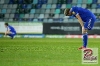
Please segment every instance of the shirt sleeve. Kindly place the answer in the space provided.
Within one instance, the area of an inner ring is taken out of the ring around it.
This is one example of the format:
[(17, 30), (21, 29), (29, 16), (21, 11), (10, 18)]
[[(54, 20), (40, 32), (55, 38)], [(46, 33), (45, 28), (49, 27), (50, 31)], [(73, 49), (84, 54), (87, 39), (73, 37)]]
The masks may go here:
[(11, 30), (8, 26), (7, 29), (7, 31), (10, 31)]
[(78, 7), (72, 7), (70, 10), (70, 12), (74, 12), (75, 14), (74, 13), (75, 16), (78, 15)]

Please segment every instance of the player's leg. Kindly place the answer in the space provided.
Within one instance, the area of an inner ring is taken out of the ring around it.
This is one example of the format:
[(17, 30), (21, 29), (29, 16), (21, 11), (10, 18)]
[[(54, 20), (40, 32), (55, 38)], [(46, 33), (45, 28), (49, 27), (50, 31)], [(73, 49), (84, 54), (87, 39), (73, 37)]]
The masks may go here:
[(87, 47), (88, 39), (88, 32), (87, 34), (88, 29), (84, 28), (83, 30), (82, 28), (82, 32), (83, 40), (83, 48), (86, 48)]
[(12, 37), (12, 34), (6, 34), (11, 37)]
[(82, 28), (82, 32), (83, 42), (83, 46), (78, 49), (81, 49), (86, 48), (88, 40), (88, 35), (87, 31), (89, 30), (85, 29)]
[(11, 37), (12, 40), (16, 34), (6, 34)]
[(6, 34), (11, 37), (12, 40), (16, 34), (17, 33), (15, 33), (9, 32), (11, 33)]
[(85, 24), (84, 22), (84, 29), (82, 29), (83, 42), (83, 47), (82, 47), (78, 49), (86, 48), (88, 43), (88, 32), (87, 34), (88, 30), (91, 30), (93, 28), (94, 24), (95, 21), (93, 19), (89, 19)]

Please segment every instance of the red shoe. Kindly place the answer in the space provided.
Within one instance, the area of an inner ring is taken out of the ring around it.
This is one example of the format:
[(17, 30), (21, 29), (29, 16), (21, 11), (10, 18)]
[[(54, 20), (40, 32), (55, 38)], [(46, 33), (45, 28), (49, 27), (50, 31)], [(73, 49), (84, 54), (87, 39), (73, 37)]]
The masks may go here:
[(83, 46), (79, 48), (79, 50), (86, 49), (86, 47), (83, 47)]

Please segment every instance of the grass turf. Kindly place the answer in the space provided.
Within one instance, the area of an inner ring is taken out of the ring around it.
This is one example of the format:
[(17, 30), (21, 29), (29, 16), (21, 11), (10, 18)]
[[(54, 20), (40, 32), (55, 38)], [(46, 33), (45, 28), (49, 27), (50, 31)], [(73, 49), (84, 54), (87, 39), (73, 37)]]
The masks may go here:
[[(64, 39), (60, 39), (54, 38), (56, 39), (46, 38), (39, 39), (33, 38), (16, 38), (12, 40), (8, 38), (0, 38), (0, 66), (99, 66), (100, 64), (99, 60), (98, 63), (99, 64), (82, 64), (82, 62), (81, 58), (82, 58), (81, 50), (78, 50), (78, 49), (82, 44), (81, 39), (68, 39), (62, 38)], [(90, 47), (94, 48), (94, 47), (98, 48), (98, 52), (100, 57), (100, 39), (89, 39), (89, 42), (88, 47)]]

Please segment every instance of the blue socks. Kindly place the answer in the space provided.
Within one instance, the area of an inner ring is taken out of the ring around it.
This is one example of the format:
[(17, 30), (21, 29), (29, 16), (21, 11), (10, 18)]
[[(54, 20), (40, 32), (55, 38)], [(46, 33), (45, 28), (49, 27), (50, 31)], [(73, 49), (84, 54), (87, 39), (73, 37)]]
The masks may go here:
[(86, 48), (88, 40), (88, 34), (86, 33), (84, 34), (83, 35), (83, 47), (85, 47)]

